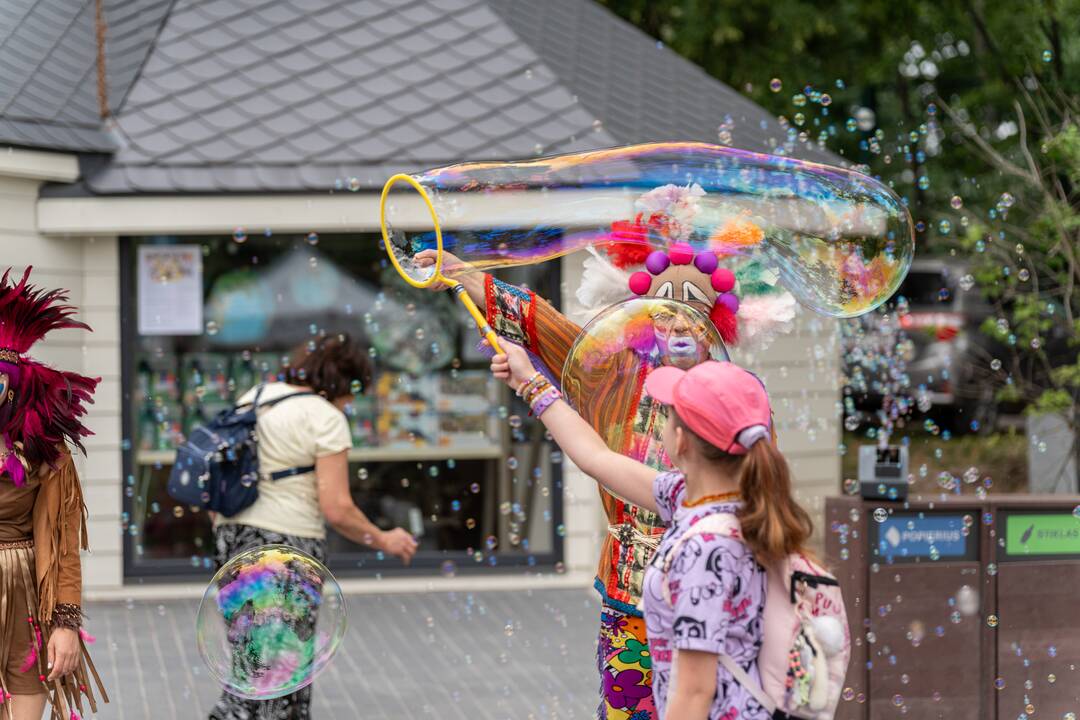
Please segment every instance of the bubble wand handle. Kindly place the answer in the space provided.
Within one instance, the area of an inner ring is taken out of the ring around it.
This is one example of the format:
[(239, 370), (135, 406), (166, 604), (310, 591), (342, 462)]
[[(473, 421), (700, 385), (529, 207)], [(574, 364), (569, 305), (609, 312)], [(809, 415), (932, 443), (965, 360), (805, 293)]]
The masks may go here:
[(458, 281), (443, 278), (442, 282), (446, 284), (463, 305), (472, 317), (481, 335), (485, 338), (496, 354), (503, 354), (495, 333), (487, 322), (485, 317), (465, 290), (464, 286)]
[[(471, 315), (480, 333), (498, 354), (503, 354), (496, 335), (461, 283), (442, 274), (444, 250), (441, 226), (433, 204), (425, 188), (414, 177), (400, 172), (388, 179), (381, 193), (379, 212), (380, 225), (384, 245), (390, 260), (398, 274), (410, 285), (417, 288), (426, 288), (438, 282), (449, 288)], [(387, 199), (393, 186), (401, 181), (409, 185), (420, 195), (431, 217), (436, 241), (436, 258), (433, 272), (429, 277), (422, 279), (415, 278), (403, 267), (395, 253), (386, 216)]]

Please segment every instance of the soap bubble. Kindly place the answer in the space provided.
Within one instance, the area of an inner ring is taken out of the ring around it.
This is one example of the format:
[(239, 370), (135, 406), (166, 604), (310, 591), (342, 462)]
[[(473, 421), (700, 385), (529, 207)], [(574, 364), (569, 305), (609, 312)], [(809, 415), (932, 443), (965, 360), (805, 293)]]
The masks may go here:
[[(436, 169), (412, 176), (430, 199), (444, 247), (479, 270), (540, 263), (587, 248), (612, 254), (618, 248), (632, 248), (619, 255), (670, 249), (680, 243), (718, 255), (723, 267), (761, 279), (774, 291), (785, 289), (808, 308), (829, 316), (852, 317), (873, 310), (893, 294), (906, 274), (915, 250), (911, 217), (898, 195), (877, 180), (850, 170), (703, 143), (667, 142), (599, 150), (517, 162), (475, 162)], [(433, 221), (428, 230), (406, 231), (392, 228), (395, 221), (404, 226), (404, 204), (392, 200), (417, 191), (400, 184), (388, 196), (386, 233), (391, 253), (406, 274), (419, 282), (432, 278), (434, 267), (415, 260), (418, 253), (438, 247)], [(524, 203), (520, 211), (492, 225), (490, 207)], [(766, 295), (765, 289), (753, 289), (752, 295)]]
[(771, 91), (775, 93), (780, 91), (782, 88), (782, 81), (778, 78), (774, 78), (770, 80), (769, 86)]
[[(706, 360), (728, 360), (728, 354), (716, 328), (705, 314), (683, 302), (654, 297), (638, 297), (618, 303), (604, 310), (585, 326), (571, 348), (562, 370), (562, 386), (565, 399), (599, 430), (610, 448), (621, 446), (632, 436), (629, 455), (640, 459), (655, 443), (648, 442), (648, 437), (635, 432), (640, 426), (635, 421), (636, 414), (647, 413), (652, 404), (647, 398), (638, 408), (639, 392), (626, 392), (626, 388), (639, 388), (640, 379), (652, 369), (664, 364), (688, 369)], [(658, 438), (663, 424), (662, 417), (651, 416), (645, 423), (651, 425), (650, 437)]]
[(285, 696), (309, 685), (333, 658), (344, 636), (346, 621), (345, 604), (337, 581), (325, 566), (313, 557), (295, 548), (274, 544), (247, 550), (229, 560), (215, 575), (204, 594), (196, 619), (196, 633), (199, 652), (211, 673), (230, 693), (246, 699), (265, 700)]

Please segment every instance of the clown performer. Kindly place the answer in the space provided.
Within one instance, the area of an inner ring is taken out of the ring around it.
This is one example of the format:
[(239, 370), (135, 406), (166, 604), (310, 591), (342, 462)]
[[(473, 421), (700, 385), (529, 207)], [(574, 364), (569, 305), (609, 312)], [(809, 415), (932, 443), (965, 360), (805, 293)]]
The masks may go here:
[[(754, 262), (738, 262), (739, 276), (720, 261), (745, 254), (763, 240), (764, 232), (751, 218), (736, 214), (708, 237), (698, 237), (692, 222), (698, 200), (706, 194), (699, 185), (664, 185), (640, 196), (635, 203), (636, 218), (613, 223), (608, 238), (599, 251), (589, 246), (577, 299), (590, 314), (633, 296), (664, 298), (687, 304), (699, 312), (672, 312), (673, 302), (651, 315), (661, 363), (688, 367), (703, 361), (704, 333), (694, 320), (709, 318), (727, 346), (735, 344), (741, 335), (759, 346), (794, 320), (796, 300), (777, 285), (777, 279)], [(604, 540), (595, 586), (603, 598), (597, 660), (601, 678), (601, 701), (597, 717), (608, 720), (648, 720), (657, 717), (651, 694), (651, 664), (639, 603), (644, 572), (665, 530), (659, 516), (600, 489), (609, 531)], [(523, 346), (546, 366), (549, 375), (558, 375), (582, 329), (533, 292), (503, 283), (488, 274), (473, 271), (458, 258), (444, 251), (443, 272), (460, 281), (499, 335)], [(613, 427), (625, 428), (621, 438), (606, 437), (614, 450), (664, 472), (672, 467), (660, 443), (665, 419), (661, 405), (642, 392), (643, 372), (627, 387), (610, 389), (617, 398), (598, 403), (585, 415), (602, 436)], [(435, 252), (423, 251), (415, 257), (420, 267), (435, 264)], [(621, 422), (629, 414), (633, 422)]]
[(29, 284), (29, 267), (18, 284), (9, 282), (9, 269), (0, 280), (0, 599), (0, 711), (7, 720), (40, 719), (48, 703), (52, 720), (76, 720), (84, 716), (84, 697), (90, 713), (98, 711), (90, 676), (105, 702), (109, 701), (86, 648), (93, 639), (82, 629), (80, 549), (88, 549), (84, 499), (69, 444), (85, 452), (81, 440), (92, 433), (80, 421), (99, 380), (47, 367), (24, 354), (52, 329), (90, 329), (71, 317), (76, 309), (68, 305), (65, 290), (44, 291)]

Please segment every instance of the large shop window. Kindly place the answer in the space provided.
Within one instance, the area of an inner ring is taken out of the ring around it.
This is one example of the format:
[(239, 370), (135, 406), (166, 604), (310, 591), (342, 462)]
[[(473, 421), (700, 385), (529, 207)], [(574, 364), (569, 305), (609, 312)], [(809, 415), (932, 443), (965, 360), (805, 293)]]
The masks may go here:
[[(213, 570), (212, 536), (207, 515), (176, 503), (165, 490), (177, 443), (192, 426), (210, 418), (255, 384), (280, 377), (292, 354), (322, 333), (348, 332), (369, 346), (377, 372), (372, 386), (348, 411), (354, 443), (349, 455), (352, 492), (359, 507), (381, 527), (404, 526), (420, 538), (420, 549), (408, 573), (452, 574), (504, 568), (552, 567), (562, 558), (560, 455), (512, 392), (490, 377), (469, 317), (448, 294), (409, 289), (388, 265), (375, 235), (284, 236), (254, 233), (248, 236), (128, 238), (123, 244), (124, 292), (125, 472), (125, 566), (128, 577), (204, 575)], [(345, 575), (403, 572), (400, 563), (329, 532), (330, 566)], [(558, 298), (558, 265), (508, 270), (501, 279), (530, 286), (548, 298)]]

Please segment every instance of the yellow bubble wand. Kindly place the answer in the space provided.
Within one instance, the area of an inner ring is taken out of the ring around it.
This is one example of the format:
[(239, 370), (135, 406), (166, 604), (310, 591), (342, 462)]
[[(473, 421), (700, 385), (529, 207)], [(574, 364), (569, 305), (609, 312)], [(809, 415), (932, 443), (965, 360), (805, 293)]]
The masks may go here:
[[(427, 288), (438, 282), (446, 286), (464, 306), (472, 317), (479, 331), (497, 354), (503, 354), (496, 335), (461, 283), (442, 274), (442, 267), (444, 251), (441, 226), (433, 204), (425, 188), (412, 176), (399, 173), (388, 179), (381, 193), (379, 214), (382, 236), (386, 251), (396, 271), (410, 286), (422, 289)], [(386, 217), (386, 205), (390, 190), (399, 182), (404, 182), (412, 187), (422, 198), (429, 212), (433, 224), (436, 241), (436, 254), (434, 270), (429, 277), (422, 279), (415, 278), (404, 268), (395, 254)]]

